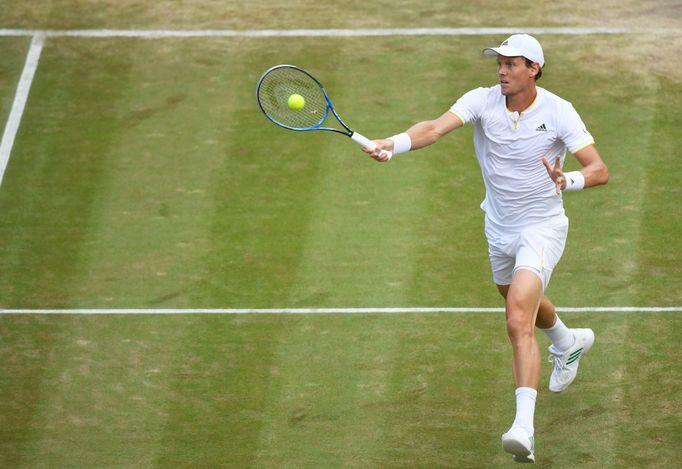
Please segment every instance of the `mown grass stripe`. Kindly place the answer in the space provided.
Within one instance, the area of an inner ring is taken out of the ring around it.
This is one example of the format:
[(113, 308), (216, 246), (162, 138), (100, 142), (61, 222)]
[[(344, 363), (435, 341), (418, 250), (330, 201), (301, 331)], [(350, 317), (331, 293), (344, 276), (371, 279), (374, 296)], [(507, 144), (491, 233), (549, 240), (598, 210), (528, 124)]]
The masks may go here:
[[(44, 34), (49, 37), (116, 37), (139, 38), (177, 38), (216, 37), (366, 37), (389, 36), (459, 36), (512, 34), (521, 31), (531, 34), (592, 35), (599, 34), (622, 34), (636, 31), (630, 29), (622, 28), (589, 28), (567, 27), (483, 27), (479, 28), (403, 28), (341, 29), (274, 29), (252, 30), (226, 30), (218, 29), (196, 30), (128, 30), (106, 29), (56, 30), (9, 29), (0, 29), (0, 36), (32, 36), (38, 34)], [(656, 32), (668, 32), (663, 29)]]
[[(274, 308), (252, 309), (247, 308), (221, 309), (0, 309), (0, 315), (18, 315), (25, 314), (48, 315), (54, 314), (71, 315), (167, 315), (216, 314), (232, 315), (241, 314), (396, 314), (405, 313), (412, 314), (445, 313), (454, 314), (477, 313), (504, 313), (504, 308), (476, 308), (436, 307), (414, 308), (407, 307), (405, 308)], [(580, 312), (584, 313), (597, 312), (650, 313), (673, 312), (682, 312), (682, 307), (600, 307), (562, 308), (558, 307), (557, 312)]]

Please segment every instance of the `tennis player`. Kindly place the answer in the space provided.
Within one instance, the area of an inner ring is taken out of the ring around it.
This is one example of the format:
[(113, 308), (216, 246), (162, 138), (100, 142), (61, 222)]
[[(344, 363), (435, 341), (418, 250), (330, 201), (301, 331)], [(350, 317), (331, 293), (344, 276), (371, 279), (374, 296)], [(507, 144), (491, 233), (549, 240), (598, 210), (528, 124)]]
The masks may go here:
[[(419, 122), (404, 132), (389, 138), (375, 141), (379, 146), (373, 151), (363, 149), (378, 161), (387, 161), (380, 150), (390, 150), (395, 155), (431, 145), (448, 133), (468, 123), (473, 124), (475, 149), (487, 192), (481, 206), (485, 213), (485, 227), (493, 279), (505, 301), (507, 329), (513, 352), (512, 370), (516, 389), (516, 415), (510, 429), (502, 435), (502, 446), (518, 462), (535, 462), (534, 412), (540, 373), (540, 353), (533, 326), (540, 328), (552, 340), (549, 350), (554, 366), (549, 385), (551, 392), (562, 392), (575, 380), (581, 357), (591, 349), (595, 339), (592, 329), (569, 329), (556, 314), (554, 305), (543, 293), (564, 250), (569, 224), (563, 208), (562, 194), (607, 183), (608, 171), (594, 144), (594, 139), (571, 104), (537, 85), (545, 62), (542, 47), (534, 37), (526, 34), (514, 34), (497, 47), (483, 49), (483, 55), (496, 57), (499, 83), (494, 87), (474, 89), (461, 96), (447, 112), (434, 120)], [(581, 166), (579, 171), (562, 171), (567, 150), (574, 154)]]

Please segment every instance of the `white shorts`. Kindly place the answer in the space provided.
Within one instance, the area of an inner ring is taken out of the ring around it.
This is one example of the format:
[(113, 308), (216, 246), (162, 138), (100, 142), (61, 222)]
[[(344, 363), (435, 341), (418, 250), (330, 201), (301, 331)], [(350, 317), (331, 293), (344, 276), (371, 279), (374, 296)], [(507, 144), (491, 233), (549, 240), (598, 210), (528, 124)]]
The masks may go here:
[(562, 219), (545, 224), (530, 226), (516, 230), (502, 229), (491, 222), (486, 218), (485, 231), (488, 242), (490, 260), (494, 282), (498, 285), (510, 285), (515, 272), (520, 269), (525, 269), (534, 272), (542, 280), (543, 290), (547, 287), (553, 270), (558, 263), (564, 250), (568, 232), (568, 220), (565, 216)]

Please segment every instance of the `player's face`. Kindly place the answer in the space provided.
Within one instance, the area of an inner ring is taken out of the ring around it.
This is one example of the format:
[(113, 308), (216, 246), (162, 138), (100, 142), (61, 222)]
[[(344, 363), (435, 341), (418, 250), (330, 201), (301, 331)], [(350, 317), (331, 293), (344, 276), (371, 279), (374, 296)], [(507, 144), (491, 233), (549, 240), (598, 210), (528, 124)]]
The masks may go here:
[(511, 57), (497, 56), (498, 72), (498, 76), (501, 87), (501, 91), (503, 95), (508, 96), (513, 95), (526, 90), (535, 81), (534, 78), (535, 73), (534, 69), (527, 66), (525, 58), (521, 57)]

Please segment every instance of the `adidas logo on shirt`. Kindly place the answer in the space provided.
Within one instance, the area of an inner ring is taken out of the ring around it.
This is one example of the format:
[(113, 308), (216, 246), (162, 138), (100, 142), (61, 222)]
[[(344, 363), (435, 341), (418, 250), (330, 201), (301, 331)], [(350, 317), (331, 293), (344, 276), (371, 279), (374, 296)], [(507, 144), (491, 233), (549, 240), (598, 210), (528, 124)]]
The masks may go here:
[(543, 123), (534, 130), (541, 132), (545, 132), (548, 131), (545, 124)]

